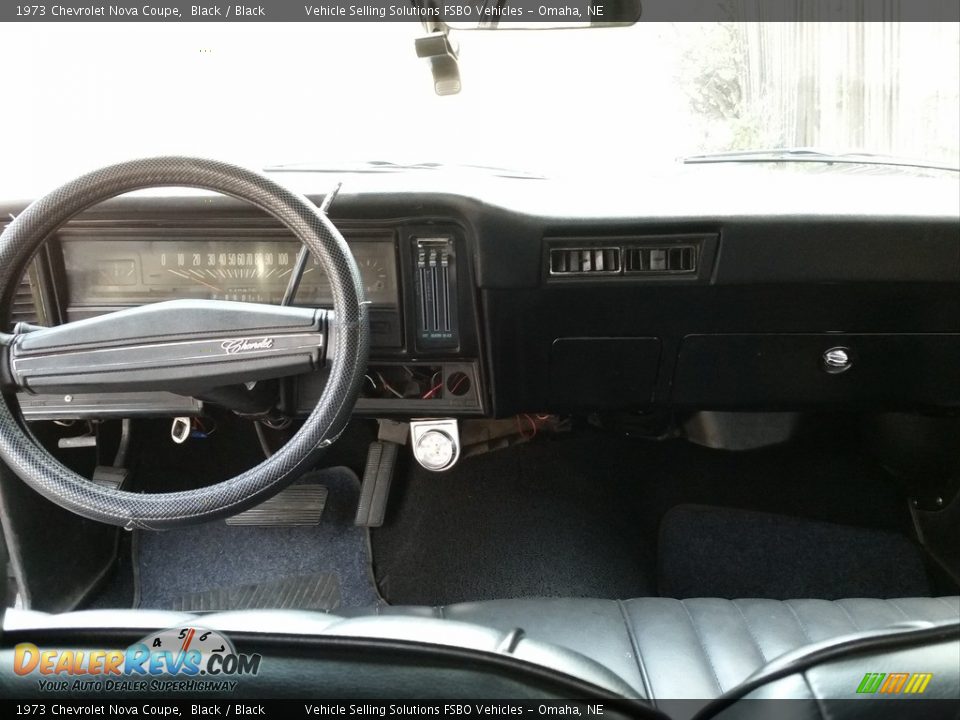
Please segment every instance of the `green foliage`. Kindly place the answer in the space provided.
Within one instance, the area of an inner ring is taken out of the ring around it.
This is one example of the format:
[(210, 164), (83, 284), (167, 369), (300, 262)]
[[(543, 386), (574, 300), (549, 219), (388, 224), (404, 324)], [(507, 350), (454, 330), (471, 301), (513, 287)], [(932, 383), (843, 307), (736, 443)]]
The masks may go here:
[(747, 44), (742, 24), (729, 22), (707, 24), (699, 27), (695, 42), (687, 44), (681, 56), (678, 82), (688, 98), (698, 127), (701, 150), (716, 151), (757, 148), (767, 143), (763, 109), (750, 101), (748, 94), (748, 59)]
[(700, 42), (688, 45), (682, 57), (681, 66), (681, 81), (688, 95), (691, 106), (698, 115), (711, 120), (728, 120), (740, 118), (744, 99), (743, 79), (745, 74), (742, 40), (734, 23), (718, 23), (702, 28)]

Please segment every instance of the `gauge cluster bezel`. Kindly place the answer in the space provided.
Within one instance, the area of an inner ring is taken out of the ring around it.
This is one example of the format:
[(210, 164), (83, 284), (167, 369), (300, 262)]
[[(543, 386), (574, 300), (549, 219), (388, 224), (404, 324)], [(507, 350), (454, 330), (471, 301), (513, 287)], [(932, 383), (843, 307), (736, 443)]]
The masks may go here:
[[(291, 235), (280, 230), (238, 228), (227, 231), (204, 228), (183, 228), (176, 231), (138, 232), (134, 230), (109, 231), (65, 230), (58, 234), (57, 269), (65, 296), (66, 319), (75, 320), (96, 312), (185, 297), (279, 304), (291, 272), (299, 245)], [(371, 287), (368, 292), (373, 307), (398, 310), (401, 302), (395, 231), (387, 229), (367, 229), (345, 234), (348, 244), (354, 248), (360, 262), (372, 261), (382, 267), (382, 288)], [(321, 279), (325, 274), (315, 258), (308, 262), (295, 304), (327, 307), (333, 305), (330, 296), (323, 291), (324, 282), (311, 282), (311, 272)], [(103, 255), (96, 259), (124, 265), (126, 273), (114, 283), (98, 283), (94, 280), (78, 281), (84, 273), (93, 274), (95, 270), (94, 251)]]
[[(75, 240), (136, 241), (145, 240), (179, 242), (184, 240), (199, 239), (258, 243), (266, 241), (289, 242), (293, 236), (277, 226), (248, 225), (223, 221), (218, 224), (193, 223), (166, 227), (148, 226), (140, 227), (117, 224), (69, 225), (59, 231), (50, 243), (47, 255), (51, 273), (50, 287), (54, 289), (60, 322), (80, 320), (143, 303), (76, 303), (70, 297), (70, 283), (64, 260), (63, 243)], [(374, 226), (360, 226), (343, 230), (344, 237), (351, 246), (365, 242), (390, 243), (392, 247), (393, 276), (396, 280), (396, 302), (376, 304), (371, 307), (371, 339), (373, 347), (401, 349), (404, 343), (403, 310), (405, 299), (402, 264), (399, 257), (397, 231), (394, 227)], [(293, 304), (311, 304), (297, 301)]]

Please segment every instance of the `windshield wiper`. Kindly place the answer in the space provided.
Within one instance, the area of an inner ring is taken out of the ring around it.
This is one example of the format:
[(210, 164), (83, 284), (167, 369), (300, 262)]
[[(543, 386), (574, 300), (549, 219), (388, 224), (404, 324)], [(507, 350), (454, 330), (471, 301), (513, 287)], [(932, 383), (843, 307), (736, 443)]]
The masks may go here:
[(833, 153), (813, 148), (796, 147), (732, 151), (692, 155), (684, 158), (683, 163), (690, 164), (749, 162), (805, 162), (858, 164), (898, 166), (960, 172), (960, 167), (944, 163), (906, 158), (874, 153), (860, 152)]
[(492, 166), (465, 164), (448, 164), (433, 162), (413, 163), (407, 164), (381, 160), (341, 163), (334, 165), (320, 165), (308, 162), (300, 163), (281, 164), (264, 168), (264, 172), (302, 172), (325, 173), (381, 174), (398, 173), (412, 171), (420, 171), (455, 170), (462, 169), (480, 171), (497, 177), (523, 179), (545, 179), (545, 176), (522, 170)]

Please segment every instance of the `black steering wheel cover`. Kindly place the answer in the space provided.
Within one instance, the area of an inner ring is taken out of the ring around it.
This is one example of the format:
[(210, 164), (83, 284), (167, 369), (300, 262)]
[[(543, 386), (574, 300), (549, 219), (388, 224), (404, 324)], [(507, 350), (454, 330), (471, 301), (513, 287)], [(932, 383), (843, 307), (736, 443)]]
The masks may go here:
[(331, 330), (335, 338), (335, 351), (330, 359), (328, 381), (315, 409), (284, 447), (262, 463), (233, 478), (211, 486), (175, 493), (140, 494), (101, 487), (66, 468), (30, 438), (18, 421), (15, 399), (4, 397), (0, 405), (0, 456), (23, 481), (51, 501), (84, 517), (129, 528), (165, 529), (233, 515), (272, 495), (300, 474), (317, 450), (333, 442), (348, 422), (365, 372), (369, 348), (368, 307), (356, 264), (340, 231), (310, 201), (257, 172), (218, 161), (176, 156), (141, 159), (117, 164), (87, 174), (38, 199), (18, 216), (0, 237), (0, 297), (6, 298), (40, 243), (76, 214), (102, 201), (133, 190), (163, 186), (194, 187), (218, 192), (254, 204), (281, 222), (316, 255), (330, 279), (334, 308)]

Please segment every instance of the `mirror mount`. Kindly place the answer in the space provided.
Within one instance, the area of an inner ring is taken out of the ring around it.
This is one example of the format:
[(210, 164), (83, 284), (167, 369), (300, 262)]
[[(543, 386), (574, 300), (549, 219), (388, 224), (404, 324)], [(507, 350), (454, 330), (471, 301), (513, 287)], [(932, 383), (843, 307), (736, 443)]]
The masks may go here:
[[(450, 26), (444, 22), (436, 20), (422, 20), (422, 24), (427, 34), (415, 40), (415, 48), (418, 57), (429, 61), (434, 82), (435, 93), (440, 96), (458, 94), (461, 89), (461, 84), (458, 60), (458, 50), (450, 38)], [(415, 2), (418, 6), (433, 6), (432, 0)]]
[(516, 8), (509, 7), (506, 0), (484, 0), (481, 10), (475, 10), (479, 18), (466, 22), (451, 22), (445, 19), (446, 6), (440, 6), (436, 0), (409, 0), (421, 15), (421, 24), (427, 34), (415, 40), (417, 56), (430, 62), (436, 95), (456, 95), (461, 89), (457, 44), (451, 39), (451, 30), (542, 29), (560, 29), (618, 27), (636, 24), (642, 13), (642, 0), (589, 0), (576, 8), (576, 15), (571, 17), (561, 16), (552, 19), (541, 17), (528, 21), (516, 15)]

